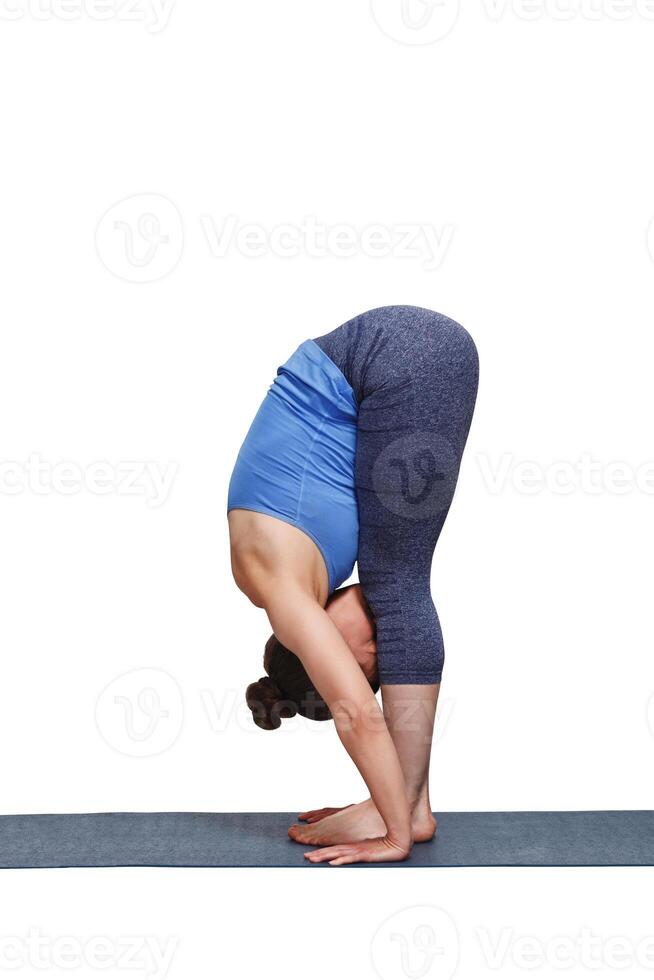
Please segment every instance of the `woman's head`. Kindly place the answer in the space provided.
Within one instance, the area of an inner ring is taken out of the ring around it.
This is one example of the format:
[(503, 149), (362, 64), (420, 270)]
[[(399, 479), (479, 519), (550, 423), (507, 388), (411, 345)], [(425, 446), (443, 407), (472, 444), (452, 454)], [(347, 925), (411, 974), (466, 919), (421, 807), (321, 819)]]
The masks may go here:
[(246, 691), (246, 701), (252, 713), (255, 724), (266, 730), (278, 729), (283, 718), (291, 718), (298, 713), (312, 720), (328, 720), (331, 716), (327, 705), (315, 689), (299, 658), (284, 646), (273, 633), (266, 644), (264, 655), (264, 668), (268, 675), (249, 685)]
[[(246, 691), (246, 701), (252, 713), (255, 724), (267, 731), (280, 728), (281, 720), (299, 714), (311, 720), (321, 721), (330, 719), (331, 715), (328, 706), (314, 687), (299, 658), (282, 644), (273, 633), (266, 644), (264, 655), (264, 669), (268, 675), (249, 685)], [(363, 616), (368, 621), (369, 612), (360, 597), (360, 589), (356, 586), (337, 591), (328, 604), (327, 612), (336, 624), (363, 670), (374, 692), (379, 688), (377, 676), (374, 637), (374, 627), (370, 616), (367, 627), (361, 620)]]

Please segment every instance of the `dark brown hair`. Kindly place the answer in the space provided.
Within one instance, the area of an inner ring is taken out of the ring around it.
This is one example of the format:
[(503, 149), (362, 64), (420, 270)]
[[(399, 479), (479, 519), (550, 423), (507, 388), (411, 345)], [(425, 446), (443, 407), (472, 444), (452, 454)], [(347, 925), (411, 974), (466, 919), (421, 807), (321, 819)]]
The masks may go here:
[(256, 725), (265, 730), (274, 730), (280, 727), (282, 718), (290, 718), (298, 714), (311, 720), (320, 721), (329, 720), (331, 716), (328, 706), (314, 687), (299, 658), (281, 643), (273, 633), (266, 644), (263, 665), (268, 675), (249, 685), (246, 691), (246, 701), (253, 714), (253, 719)]
[(263, 665), (268, 675), (249, 685), (246, 691), (246, 701), (253, 714), (253, 720), (261, 729), (272, 730), (279, 728), (282, 718), (290, 718), (298, 713), (312, 720), (322, 721), (332, 718), (327, 705), (315, 689), (299, 658), (284, 646), (273, 633), (266, 644)]

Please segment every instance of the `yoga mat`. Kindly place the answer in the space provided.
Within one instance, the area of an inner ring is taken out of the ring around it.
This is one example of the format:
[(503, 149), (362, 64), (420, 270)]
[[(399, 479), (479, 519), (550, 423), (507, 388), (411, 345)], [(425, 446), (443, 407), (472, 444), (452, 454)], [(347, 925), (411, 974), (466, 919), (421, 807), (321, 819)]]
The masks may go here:
[[(312, 849), (289, 840), (286, 829), (298, 820), (294, 813), (137, 813), (18, 815), (0, 816), (0, 868), (147, 866), (184, 867), (330, 867), (310, 864), (303, 857), (303, 851)], [(408, 861), (393, 864), (359, 865), (355, 867), (560, 866), (627, 866), (654, 865), (654, 811), (622, 811), (538, 812), (449, 812), (438, 814), (438, 836), (430, 843), (416, 844)]]

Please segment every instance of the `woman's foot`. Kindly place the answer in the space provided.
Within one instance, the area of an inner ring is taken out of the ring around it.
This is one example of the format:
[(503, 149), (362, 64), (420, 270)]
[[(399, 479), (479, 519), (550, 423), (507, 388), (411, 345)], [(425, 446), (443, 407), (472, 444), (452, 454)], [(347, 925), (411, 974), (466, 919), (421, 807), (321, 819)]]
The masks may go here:
[(325, 818), (326, 817), (346, 809), (346, 807), (326, 807), (321, 809), (306, 811), (297, 815), (298, 819), (307, 823), (314, 823)]
[[(307, 811), (299, 817), (302, 819), (328, 810), (328, 815), (314, 820), (304, 825), (293, 825), (288, 831), (290, 838), (302, 844), (323, 845), (332, 845), (359, 842), (367, 839), (385, 837), (386, 828), (383, 820), (372, 800), (341, 809), (324, 807), (324, 811)], [(426, 806), (417, 806), (412, 815), (412, 831), (414, 842), (424, 842), (432, 839), (437, 829), (436, 821)]]

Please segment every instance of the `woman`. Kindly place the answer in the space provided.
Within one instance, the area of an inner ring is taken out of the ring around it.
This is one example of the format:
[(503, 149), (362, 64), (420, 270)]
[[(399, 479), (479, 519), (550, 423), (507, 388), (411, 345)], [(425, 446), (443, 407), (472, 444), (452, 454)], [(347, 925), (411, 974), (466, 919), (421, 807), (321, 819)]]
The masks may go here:
[[(416, 841), (431, 839), (435, 830), (428, 790), (431, 739), (444, 658), (442, 635), (429, 588), (433, 552), (449, 508), (474, 408), (478, 379), (478, 360), (474, 343), (460, 324), (426, 309), (396, 306), (371, 310), (322, 337), (304, 342), (280, 370), (249, 431), (238, 458), (230, 484), (228, 508), (233, 573), (238, 587), (268, 615), (274, 634), (267, 643), (265, 665), (268, 676), (248, 688), (247, 699), (258, 725), (271, 729), (296, 712), (318, 719), (333, 717), (339, 737), (367, 784), (371, 799), (341, 810), (329, 808), (300, 815), (309, 824), (290, 827), (289, 835), (299, 842), (326, 846), (306, 854), (310, 861), (334, 864), (404, 860)], [(361, 588), (337, 591), (357, 561)], [(369, 662), (375, 642), (384, 713), (374, 696), (378, 677)]]

